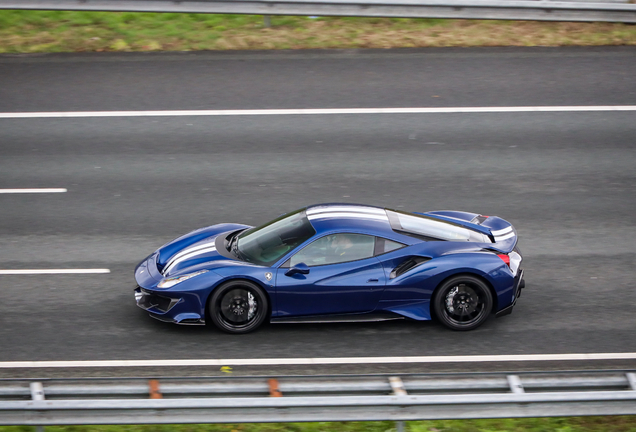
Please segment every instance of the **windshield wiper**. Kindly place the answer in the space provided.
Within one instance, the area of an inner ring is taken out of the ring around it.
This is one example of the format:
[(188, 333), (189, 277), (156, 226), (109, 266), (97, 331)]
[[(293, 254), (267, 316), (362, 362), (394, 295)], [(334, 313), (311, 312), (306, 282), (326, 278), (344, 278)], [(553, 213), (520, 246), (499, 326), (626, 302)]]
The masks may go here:
[(235, 255), (238, 259), (248, 262), (252, 262), (239, 250), (238, 245), (238, 238), (240, 233), (236, 233), (229, 242), (228, 245), (228, 251)]
[(240, 252), (238, 249), (238, 241), (239, 233), (236, 233), (229, 242), (228, 247), (228, 251), (234, 255), (238, 258), (241, 259)]
[(239, 233), (237, 233), (232, 236), (232, 237), (227, 243), (226, 248), (228, 252), (233, 252), (233, 243), (237, 240), (238, 234)]
[(236, 235), (232, 240), (231, 244), (230, 245), (231, 248), (233, 253), (238, 257), (240, 258), (240, 252), (238, 249), (238, 235)]

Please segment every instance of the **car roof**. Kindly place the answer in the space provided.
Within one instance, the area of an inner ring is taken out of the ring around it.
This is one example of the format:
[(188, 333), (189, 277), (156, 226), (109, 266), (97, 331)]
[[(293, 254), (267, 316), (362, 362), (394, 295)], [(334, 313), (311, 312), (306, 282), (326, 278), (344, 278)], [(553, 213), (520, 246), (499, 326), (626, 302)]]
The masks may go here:
[(307, 207), (306, 214), (308, 219), (318, 234), (335, 231), (341, 231), (364, 232), (375, 235), (384, 236), (395, 234), (392, 229), (385, 209), (381, 207), (354, 204), (329, 203), (331, 204), (318, 204)]

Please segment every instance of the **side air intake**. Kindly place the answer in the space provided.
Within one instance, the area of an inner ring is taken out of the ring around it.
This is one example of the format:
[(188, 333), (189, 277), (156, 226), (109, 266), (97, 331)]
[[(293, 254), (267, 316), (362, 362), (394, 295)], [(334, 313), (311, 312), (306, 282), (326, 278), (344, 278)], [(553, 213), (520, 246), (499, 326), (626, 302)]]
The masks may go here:
[(430, 260), (432, 258), (426, 257), (416, 256), (412, 256), (403, 262), (395, 268), (394, 268), (390, 274), (390, 279), (395, 278), (424, 263)]

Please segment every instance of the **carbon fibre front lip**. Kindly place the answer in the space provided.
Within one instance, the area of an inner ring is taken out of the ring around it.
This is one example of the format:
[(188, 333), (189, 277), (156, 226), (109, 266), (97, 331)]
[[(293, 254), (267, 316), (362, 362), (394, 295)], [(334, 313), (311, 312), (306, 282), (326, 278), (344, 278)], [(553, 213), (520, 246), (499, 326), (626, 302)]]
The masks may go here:
[(181, 320), (174, 319), (163, 315), (159, 315), (151, 312), (148, 313), (150, 317), (159, 321), (173, 324), (184, 325), (205, 325), (205, 320), (202, 318), (196, 319), (198, 318), (192, 318)]

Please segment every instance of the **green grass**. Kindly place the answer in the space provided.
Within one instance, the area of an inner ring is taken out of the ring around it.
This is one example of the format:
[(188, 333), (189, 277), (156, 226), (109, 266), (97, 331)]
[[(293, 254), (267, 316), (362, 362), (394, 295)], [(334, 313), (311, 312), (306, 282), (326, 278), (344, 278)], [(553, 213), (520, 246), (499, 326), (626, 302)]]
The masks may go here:
[(636, 26), (607, 23), (522, 22), (512, 21), (330, 17), (307, 17), (275, 16), (271, 18), (272, 28), (265, 28), (263, 16), (239, 15), (134, 13), (0, 10), (0, 53), (73, 52), (187, 50), (347, 48), (374, 48), (452, 46), (538, 46), (587, 45), (636, 45)]
[[(524, 419), (441, 420), (434, 421), (406, 422), (405, 430), (409, 432), (636, 432), (636, 416), (605, 416), (601, 417), (532, 418)], [(259, 424), (220, 424), (198, 425), (151, 425), (129, 426), (47, 426), (45, 432), (391, 432), (396, 430), (395, 422), (322, 422), (320, 423), (281, 423)], [(26, 426), (0, 426), (0, 432), (35, 432), (35, 428)]]

